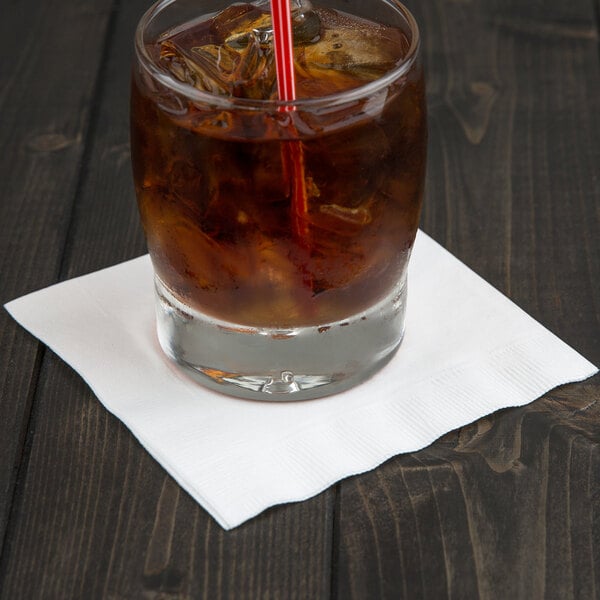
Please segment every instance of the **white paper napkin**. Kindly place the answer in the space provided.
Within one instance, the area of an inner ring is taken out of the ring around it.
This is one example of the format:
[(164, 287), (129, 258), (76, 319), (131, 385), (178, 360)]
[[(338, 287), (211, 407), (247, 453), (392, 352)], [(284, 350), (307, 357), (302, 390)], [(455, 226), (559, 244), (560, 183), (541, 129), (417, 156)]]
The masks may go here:
[(310, 498), (342, 478), (372, 469), (395, 454), (420, 449), (447, 432), (501, 408), (526, 404), (559, 384), (582, 380), (596, 373), (598, 369), (521, 310), (421, 231), (411, 259), (406, 337), (398, 353), (384, 369), (361, 386), (329, 398), (297, 403), (268, 403), (235, 399), (204, 389), (186, 377), (164, 357), (155, 335), (152, 268), (146, 256), (30, 294), (5, 305), (12, 316), (81, 374), (106, 408), (120, 418), (152, 455), (225, 529), (233, 528), (272, 505)]

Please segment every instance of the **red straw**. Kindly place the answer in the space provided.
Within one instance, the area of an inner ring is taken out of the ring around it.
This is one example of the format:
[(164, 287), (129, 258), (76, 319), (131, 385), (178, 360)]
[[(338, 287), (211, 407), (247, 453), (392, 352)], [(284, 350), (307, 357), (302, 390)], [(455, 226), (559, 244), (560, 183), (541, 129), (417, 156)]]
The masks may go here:
[(280, 100), (289, 101), (296, 99), (295, 88), (294, 67), (293, 44), (291, 12), (289, 0), (271, 0), (271, 8), (276, 66), (278, 95)]
[[(289, 0), (271, 0), (271, 8), (277, 79), (277, 87), (279, 100), (292, 101), (296, 99), (294, 70), (292, 23)], [(304, 168), (304, 156), (300, 141), (294, 141), (284, 147), (283, 161), (287, 171), (292, 174), (292, 204), (293, 228), (298, 241), (304, 246), (308, 248), (308, 228), (306, 220), (308, 205)], [(294, 106), (282, 107), (282, 110), (291, 111), (295, 110)]]

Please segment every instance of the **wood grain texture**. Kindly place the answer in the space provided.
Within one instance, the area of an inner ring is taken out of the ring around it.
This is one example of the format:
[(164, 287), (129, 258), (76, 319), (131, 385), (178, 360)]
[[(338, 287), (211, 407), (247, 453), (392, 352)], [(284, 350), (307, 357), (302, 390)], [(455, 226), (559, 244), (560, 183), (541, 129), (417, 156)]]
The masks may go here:
[[(97, 79), (105, 32), (112, 0), (99, 0), (90, 5), (86, 2), (28, 2), (4, 2), (0, 4), (0, 34), (5, 50), (0, 56), (0, 145), (2, 152), (0, 175), (2, 190), (0, 197), (0, 304), (56, 281), (58, 274), (77, 186), (85, 139), (93, 104), (92, 98)], [(39, 369), (40, 345), (13, 322), (4, 310), (0, 311), (0, 553), (13, 494), (14, 484), (21, 462), (30, 408)]]
[(600, 590), (600, 544), (598, 520), (600, 494), (600, 388), (598, 384), (564, 387), (525, 407), (501, 411), (447, 436), (420, 452), (394, 458), (375, 471), (343, 483), (339, 518), (340, 546), (337, 598), (595, 598)]
[(570, 3), (466, 2), (424, 2), (413, 7), (425, 29), (430, 128), (430, 154), (423, 228), (535, 318), (596, 363), (600, 360), (600, 332), (599, 299), (600, 257), (597, 242), (600, 220), (597, 209), (600, 187), (597, 171), (600, 163), (600, 91), (597, 29), (592, 5), (587, 0)]
[[(0, 599), (209, 599), (564, 598), (600, 597), (600, 378), (555, 390), (527, 407), (502, 411), (449, 434), (423, 451), (395, 458), (371, 472), (345, 481), (307, 502), (273, 508), (229, 533), (222, 530), (141, 447), (125, 427), (100, 405), (79, 377), (49, 351), (36, 356), (38, 345), (2, 314), (0, 325), (0, 369), (3, 374), (0, 428), (0, 501), (9, 507), (17, 464), (19, 474), (0, 569)], [(523, 308), (596, 363), (600, 363), (600, 249), (599, 245), (600, 77), (597, 24), (591, 0), (524, 2), (517, 0), (428, 0), (410, 3), (422, 27), (429, 88), (430, 150), (424, 229)], [(24, 51), (14, 64), (1, 55), (0, 108), (11, 118), (0, 123), (0, 143), (16, 150), (0, 161), (0, 180), (7, 182), (0, 204), (0, 257), (3, 301), (55, 280), (83, 274), (144, 252), (129, 171), (128, 84), (133, 28), (148, 1), (117, 2), (111, 18), (109, 2), (78, 3), (55, 0), (36, 11)], [(14, 2), (0, 6), (0, 33), (12, 40), (32, 7)], [(46, 50), (61, 30), (58, 59)], [(74, 33), (63, 34), (68, 21)]]

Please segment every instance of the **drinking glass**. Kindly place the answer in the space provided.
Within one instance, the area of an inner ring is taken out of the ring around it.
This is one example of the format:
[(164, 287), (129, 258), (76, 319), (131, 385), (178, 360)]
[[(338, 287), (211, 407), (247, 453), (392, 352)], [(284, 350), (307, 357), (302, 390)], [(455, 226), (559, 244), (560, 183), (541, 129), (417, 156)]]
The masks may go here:
[(277, 99), (268, 4), (233, 5), (223, 0), (161, 0), (147, 11), (136, 29), (131, 104), (131, 146), (136, 195), (155, 274), (157, 335), (164, 352), (203, 385), (234, 396), (263, 400), (299, 400), (333, 394), (365, 380), (391, 359), (403, 339), (407, 292), (407, 266), (419, 222), (426, 160), (426, 123), (424, 81), (419, 54), (419, 31), (410, 11), (394, 0), (329, 0), (293, 4), (297, 99), (285, 102)]

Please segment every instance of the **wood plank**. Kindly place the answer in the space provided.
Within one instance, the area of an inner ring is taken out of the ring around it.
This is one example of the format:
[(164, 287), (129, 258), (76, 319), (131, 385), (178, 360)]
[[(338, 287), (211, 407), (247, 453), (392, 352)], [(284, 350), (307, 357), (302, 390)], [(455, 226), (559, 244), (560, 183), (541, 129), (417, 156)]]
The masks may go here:
[[(150, 458), (124, 426), (102, 408), (84, 383), (49, 351), (44, 359), (33, 412), (31, 452), (11, 530), (2, 598), (283, 598), (327, 598), (329, 592), (333, 491), (326, 492), (307, 502), (275, 508), (231, 532), (225, 532)], [(104, 77), (105, 84), (86, 174), (77, 204), (62, 276), (72, 277), (140, 254), (144, 247), (135, 204), (129, 167), (128, 120), (129, 69), (134, 25), (148, 3), (144, 0), (121, 4)]]
[[(430, 155), (423, 225), (425, 230), (541, 322), (597, 364), (600, 360), (600, 215), (597, 209), (600, 186), (597, 170), (600, 160), (600, 67), (598, 59), (598, 31), (590, 3), (453, 2), (410, 3), (424, 30), (424, 49), (427, 63), (430, 128)], [(562, 387), (526, 408), (503, 411), (451, 434), (421, 452), (392, 459), (377, 471), (342, 482), (336, 528), (340, 543), (334, 592), (335, 598), (593, 598), (599, 594), (600, 432), (598, 427), (600, 380), (598, 375), (584, 384)]]
[[(340, 553), (337, 598), (512, 598), (595, 598), (598, 590), (600, 556), (597, 519), (600, 491), (600, 384), (585, 384), (579, 387), (567, 386), (526, 407), (501, 411), (457, 432), (452, 432), (427, 449), (390, 460), (378, 470), (342, 483), (340, 530)], [(582, 395), (596, 399), (583, 401)]]
[[(423, 220), (424, 229), (538, 320), (597, 363), (600, 358), (598, 344), (600, 340), (598, 288), (594, 284), (600, 275), (600, 257), (596, 243), (599, 219), (596, 207), (600, 184), (596, 174), (599, 156), (600, 112), (598, 36), (589, 2), (535, 5), (527, 9), (518, 3), (443, 3), (420, 4), (418, 10), (425, 28), (430, 126), (430, 157)], [(451, 35), (466, 28), (469, 37)]]
[[(49, 352), (43, 364), (30, 431), (31, 455), (21, 481), (9, 538), (1, 597), (182, 598), (328, 597), (334, 492), (328, 492), (306, 503), (277, 508), (230, 533), (223, 532), (155, 464), (120, 423), (102, 409), (79, 378)], [(599, 395), (596, 381), (564, 389), (525, 409), (505, 412), (449, 436), (425, 452), (389, 461), (382, 469), (342, 484), (334, 539), (341, 543), (333, 558), (338, 570), (334, 590), (336, 597), (418, 597), (469, 596), (476, 590), (489, 595), (518, 571), (507, 590), (534, 593), (543, 588), (564, 597), (597, 592), (598, 488), (597, 411), (590, 399)], [(544, 141), (539, 128), (560, 114), (558, 100), (573, 108), (573, 124), (581, 126), (596, 107), (592, 81), (576, 91), (591, 101), (587, 110), (562, 90), (543, 107), (544, 120), (526, 103), (506, 103), (505, 75), (519, 55), (549, 61), (548, 27), (525, 27), (520, 16), (518, 31), (489, 19), (478, 24), (497, 33), (489, 42), (493, 49), (513, 49), (497, 78), (490, 84), (483, 68), (491, 50), (483, 45), (481, 63), (468, 65), (485, 85), (472, 87), (470, 76), (449, 87), (440, 61), (432, 78), (433, 146), (425, 227), (504, 291), (517, 295), (523, 306), (573, 338), (593, 361), (599, 351), (592, 334), (597, 312), (589, 312), (590, 300), (597, 301), (591, 277), (598, 265), (594, 256), (592, 188), (577, 187), (578, 213), (558, 206), (576, 168), (589, 176), (595, 149), (578, 164), (546, 158), (525, 134), (531, 129)], [(62, 276), (78, 274), (139, 253), (142, 247), (140, 229), (131, 225), (135, 209), (125, 172), (126, 116), (126, 44), (139, 5), (122, 6), (106, 76), (107, 85)], [(548, 274), (547, 256), (537, 245), (531, 253), (531, 230), (539, 238), (566, 218), (571, 234), (584, 215), (590, 219), (582, 246), (551, 257), (558, 269), (549, 284), (530, 275)], [(576, 37), (551, 23), (562, 45), (572, 48), (575, 83), (591, 62), (585, 18), (560, 12), (549, 13), (576, 28)], [(508, 150), (537, 164), (532, 192), (526, 195), (515, 185), (525, 177), (508, 169)], [(460, 3), (422, 5), (428, 26), (435, 30), (448, 10), (461, 10), (457, 23), (465, 22), (467, 9)], [(550, 142), (566, 137), (557, 157), (567, 158), (567, 141), (575, 142), (574, 152), (590, 148), (558, 119), (558, 131), (546, 133)], [(505, 130), (510, 111), (522, 112), (524, 151)], [(547, 71), (521, 73), (516, 88), (531, 101), (534, 86)], [(509, 176), (514, 193), (495, 196), (493, 188)], [(553, 185), (563, 183), (564, 189), (548, 189), (549, 168), (542, 169), (543, 160), (551, 160)], [(548, 195), (551, 218), (541, 223), (533, 217), (543, 209)], [(445, 54), (434, 40), (427, 56), (441, 61)], [(455, 77), (460, 65), (459, 48), (449, 52)], [(574, 310), (555, 310), (557, 299), (576, 302)], [(530, 582), (522, 575), (528, 566), (538, 570)], [(544, 532), (544, 555), (540, 541), (526, 536)], [(472, 164), (481, 169), (477, 174), (466, 170)], [(543, 503), (543, 481), (550, 481)], [(494, 157), (505, 165), (487, 165)], [(537, 509), (545, 507), (544, 522)]]
[[(0, 304), (56, 281), (77, 186), (99, 63), (112, 0), (98, 0), (91, 5), (82, 1), (41, 3), (30, 0), (17, 3), (0, 3), (0, 37), (6, 50), (0, 57), (0, 146), (3, 150), (0, 165), (2, 188), (0, 199)], [(39, 370), (40, 345), (0, 310), (0, 498), (0, 546), (3, 541), (28, 424), (30, 408)]]

